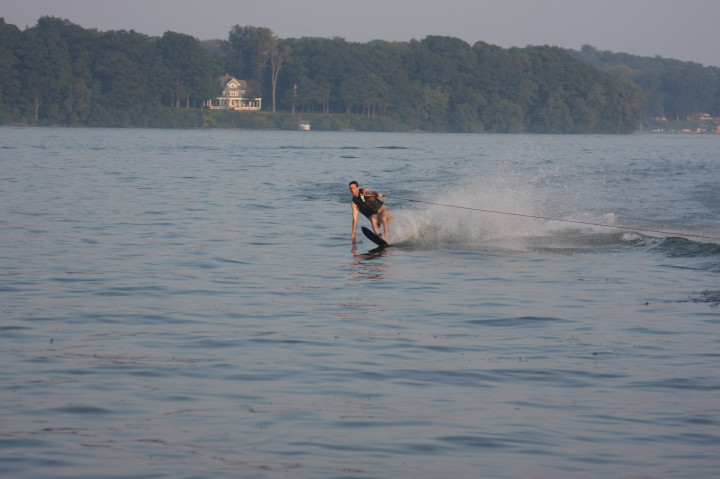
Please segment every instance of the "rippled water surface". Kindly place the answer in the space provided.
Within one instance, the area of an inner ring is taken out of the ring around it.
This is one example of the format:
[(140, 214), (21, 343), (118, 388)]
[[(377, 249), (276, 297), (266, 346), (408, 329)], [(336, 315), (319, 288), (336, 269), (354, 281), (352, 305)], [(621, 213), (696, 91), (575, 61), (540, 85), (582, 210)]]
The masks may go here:
[[(720, 474), (720, 149), (720, 136), (525, 136), (293, 132), (0, 128), (0, 439), (0, 475), (15, 478), (441, 478), (717, 478)], [(368, 240), (351, 245), (349, 180), (385, 193), (394, 215), (391, 248), (377, 252)]]

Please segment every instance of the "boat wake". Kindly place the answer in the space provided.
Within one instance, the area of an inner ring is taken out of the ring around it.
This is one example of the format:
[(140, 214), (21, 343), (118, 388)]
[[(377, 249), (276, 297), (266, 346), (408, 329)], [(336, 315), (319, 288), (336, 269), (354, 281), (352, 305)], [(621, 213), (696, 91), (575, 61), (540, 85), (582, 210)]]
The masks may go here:
[(651, 247), (668, 256), (720, 256), (720, 245), (676, 236), (670, 233), (663, 236), (662, 231), (652, 234), (653, 228), (645, 226), (636, 229), (619, 225), (617, 213), (609, 212), (599, 214), (550, 211), (550, 203), (532, 198), (516, 191), (509, 195), (466, 194), (446, 196), (439, 200), (425, 201), (410, 200), (412, 207), (395, 210), (395, 221), (393, 225), (393, 236), (395, 244), (419, 248), (443, 248), (476, 251), (552, 251), (564, 253), (611, 250), (641, 247)]

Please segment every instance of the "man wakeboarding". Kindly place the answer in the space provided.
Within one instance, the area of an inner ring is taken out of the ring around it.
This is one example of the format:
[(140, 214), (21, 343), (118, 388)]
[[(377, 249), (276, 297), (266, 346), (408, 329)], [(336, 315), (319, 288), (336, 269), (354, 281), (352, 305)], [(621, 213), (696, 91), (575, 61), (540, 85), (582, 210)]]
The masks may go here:
[(382, 239), (387, 245), (390, 241), (390, 224), (392, 220), (392, 215), (389, 208), (379, 199), (385, 195), (366, 188), (360, 188), (357, 181), (351, 181), (349, 184), (349, 189), (353, 197), (351, 202), (352, 212), (352, 221), (351, 242), (356, 243), (356, 232), (358, 224), (358, 214), (359, 212), (369, 219), (375, 234), (380, 237), (380, 224), (382, 224), (384, 234)]

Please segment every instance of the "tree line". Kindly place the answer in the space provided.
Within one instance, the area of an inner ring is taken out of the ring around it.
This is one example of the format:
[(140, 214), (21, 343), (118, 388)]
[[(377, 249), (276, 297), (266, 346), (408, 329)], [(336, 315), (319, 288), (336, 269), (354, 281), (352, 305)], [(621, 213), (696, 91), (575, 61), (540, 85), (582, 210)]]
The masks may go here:
[[(167, 31), (162, 37), (152, 37), (132, 31), (96, 31), (53, 17), (40, 17), (36, 26), (21, 31), (0, 18), (0, 123), (9, 124), (162, 127), (204, 127), (295, 128), (297, 115), (312, 116), (314, 127), (321, 125), (329, 129), (412, 130), (462, 132), (605, 133), (627, 133), (636, 129), (648, 107), (648, 96), (635, 80), (606, 72), (560, 48), (546, 46), (505, 49), (482, 42), (471, 45), (454, 37), (436, 36), (405, 42), (374, 41), (362, 44), (338, 38), (278, 38), (268, 28), (236, 25), (229, 32), (228, 39), (203, 42), (189, 35)], [(230, 112), (203, 109), (205, 101), (220, 95), (219, 77), (225, 72), (247, 81), (250, 97), (263, 96), (264, 112)]]
[(647, 99), (644, 109), (644, 117), (649, 118), (665, 118), (676, 121), (686, 119), (702, 113), (709, 114), (714, 117), (720, 117), (720, 67), (705, 67), (697, 63), (657, 57), (643, 57), (622, 53), (616, 53), (598, 50), (590, 45), (583, 45), (579, 51), (570, 51), (572, 56), (610, 74), (634, 82), (646, 92)]
[(107, 126), (144, 126), (152, 123), (154, 117), (162, 116), (167, 108), (202, 106), (202, 101), (216, 94), (216, 80), (221, 68), (200, 42), (191, 36), (168, 32), (160, 38), (154, 38), (131, 31), (116, 31), (100, 32), (93, 29), (85, 29), (66, 20), (43, 16), (35, 27), (21, 31), (0, 19), (0, 121), (7, 123)]

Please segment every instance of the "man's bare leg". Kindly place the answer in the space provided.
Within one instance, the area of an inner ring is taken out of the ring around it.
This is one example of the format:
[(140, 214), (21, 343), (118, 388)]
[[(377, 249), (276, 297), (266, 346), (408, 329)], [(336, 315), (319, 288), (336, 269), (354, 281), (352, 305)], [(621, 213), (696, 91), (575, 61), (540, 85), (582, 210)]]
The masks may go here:
[(388, 218), (385, 216), (383, 216), (382, 223), (383, 223), (384, 235), (384, 240), (388, 243), (390, 243), (390, 224)]
[(376, 215), (371, 217), (371, 224), (374, 231), (377, 235), (381, 235), (380, 230), (377, 219), (377, 217)]

